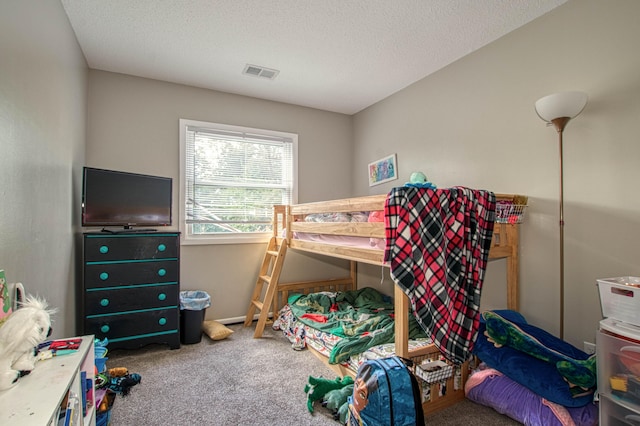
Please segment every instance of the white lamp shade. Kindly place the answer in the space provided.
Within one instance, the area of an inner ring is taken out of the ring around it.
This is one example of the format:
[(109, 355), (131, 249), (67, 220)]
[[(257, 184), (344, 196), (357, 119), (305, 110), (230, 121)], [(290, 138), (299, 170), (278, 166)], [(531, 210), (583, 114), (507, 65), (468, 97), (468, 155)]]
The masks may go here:
[(569, 92), (562, 92), (546, 96), (536, 101), (535, 108), (537, 113), (543, 121), (550, 122), (556, 118), (565, 117), (571, 119), (581, 113), (587, 103), (588, 97), (585, 92), (571, 91)]

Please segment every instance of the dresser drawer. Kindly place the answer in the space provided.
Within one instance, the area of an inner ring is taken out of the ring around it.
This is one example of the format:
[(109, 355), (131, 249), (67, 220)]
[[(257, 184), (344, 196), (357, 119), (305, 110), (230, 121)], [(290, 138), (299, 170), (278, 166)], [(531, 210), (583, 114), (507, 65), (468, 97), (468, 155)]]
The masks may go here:
[(121, 313), (113, 315), (90, 315), (85, 318), (85, 327), (91, 334), (95, 334), (96, 338), (102, 339), (108, 338), (110, 342), (156, 334), (177, 333), (179, 325), (179, 309), (168, 309), (145, 310), (145, 311), (126, 313)]
[(169, 234), (152, 235), (146, 234), (144, 236), (138, 235), (114, 235), (110, 236), (94, 235), (86, 235), (84, 247), (84, 262), (121, 260), (130, 259), (148, 259), (177, 258), (179, 251), (178, 240), (177, 235)]
[(115, 287), (125, 285), (133, 285), (177, 282), (179, 275), (179, 265), (177, 261), (171, 260), (148, 260), (146, 261), (124, 261), (120, 262), (116, 261), (105, 263), (85, 263), (84, 274), (85, 289), (111, 287)]
[(106, 290), (98, 289), (93, 289), (86, 292), (85, 301), (85, 309), (87, 313), (92, 315), (148, 309), (152, 308), (169, 307), (175, 308), (179, 306), (179, 292), (177, 284), (163, 285), (123, 286), (117, 290), (110, 289)]
[(635, 378), (640, 376), (640, 343), (607, 333), (601, 330), (597, 333), (598, 389), (600, 395), (608, 396), (613, 400), (623, 400), (627, 406), (640, 413), (640, 379)]
[(616, 401), (615, 397), (611, 398), (605, 396), (601, 396), (600, 401), (600, 426), (624, 426), (633, 425), (640, 426), (640, 414), (637, 412), (632, 410), (621, 401)]

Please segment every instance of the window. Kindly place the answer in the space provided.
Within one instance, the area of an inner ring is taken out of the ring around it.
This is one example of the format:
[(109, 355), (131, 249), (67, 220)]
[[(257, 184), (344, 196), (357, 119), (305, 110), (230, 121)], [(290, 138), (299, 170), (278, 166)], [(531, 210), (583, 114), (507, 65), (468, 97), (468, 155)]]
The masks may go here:
[(200, 244), (259, 242), (267, 241), (272, 232), (273, 205), (297, 203), (297, 135), (288, 133), (180, 119), (181, 169), (180, 200), (180, 227), (185, 243)]

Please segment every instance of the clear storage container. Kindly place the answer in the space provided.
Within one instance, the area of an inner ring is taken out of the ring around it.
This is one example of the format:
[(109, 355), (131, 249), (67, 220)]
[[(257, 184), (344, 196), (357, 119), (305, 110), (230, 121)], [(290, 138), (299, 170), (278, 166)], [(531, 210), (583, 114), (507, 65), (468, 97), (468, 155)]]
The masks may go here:
[(600, 419), (600, 426), (619, 426), (636, 425), (640, 426), (640, 415), (634, 411), (621, 404), (613, 402), (608, 396), (601, 396), (600, 403), (600, 410), (601, 414)]
[(619, 404), (623, 405), (630, 410), (640, 414), (640, 328), (609, 318), (600, 322), (600, 330), (597, 335), (598, 383), (598, 389), (600, 396), (605, 396)]

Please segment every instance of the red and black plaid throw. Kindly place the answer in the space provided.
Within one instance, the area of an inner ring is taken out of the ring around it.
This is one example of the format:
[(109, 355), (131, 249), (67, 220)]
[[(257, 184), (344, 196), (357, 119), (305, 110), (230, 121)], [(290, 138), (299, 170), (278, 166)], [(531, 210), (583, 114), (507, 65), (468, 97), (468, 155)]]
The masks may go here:
[(415, 317), (446, 358), (455, 363), (461, 363), (469, 359), (478, 332), (481, 291), (492, 237), (495, 213), (495, 194), (491, 192), (460, 187), (445, 189), (433, 189), (398, 187), (390, 192), (385, 205), (386, 245), (385, 258), (390, 264), (391, 277), (403, 290), (411, 300)]

